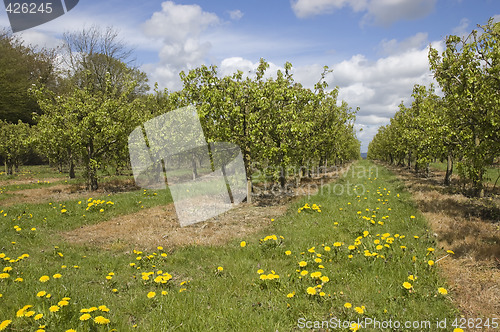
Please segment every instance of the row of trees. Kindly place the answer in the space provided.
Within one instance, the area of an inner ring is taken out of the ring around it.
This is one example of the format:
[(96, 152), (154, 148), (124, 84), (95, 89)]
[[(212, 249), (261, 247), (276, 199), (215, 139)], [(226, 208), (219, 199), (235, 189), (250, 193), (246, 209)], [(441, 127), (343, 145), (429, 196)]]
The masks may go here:
[(447, 170), (444, 182), (449, 185), (455, 161), (458, 165), (459, 174), (463, 180), (471, 184), (476, 195), (484, 196), (483, 186), (486, 168), (494, 163), (500, 154), (500, 24), (490, 19), (486, 25), (478, 26), (481, 30), (474, 30), (466, 37), (450, 36), (446, 38), (446, 49), (441, 54), (431, 46), (429, 53), (430, 68), (444, 95), (442, 98), (437, 95), (433, 86), (427, 87), (415, 85), (412, 96), (413, 101), (410, 107), (400, 104), (399, 109), (388, 125), (381, 127), (369, 146), (368, 155), (369, 159), (381, 159), (392, 163), (414, 165), (415, 170), (428, 170), (429, 161), (436, 159), (447, 160)]
[[(241, 147), (248, 176), (256, 169), (265, 171), (284, 186), (287, 179), (284, 171), (287, 167), (305, 165), (309, 168), (342, 162), (359, 157), (359, 144), (353, 128), (355, 114), (345, 102), (337, 103), (338, 88), (328, 92), (324, 77), (329, 72), (327, 68), (313, 90), (305, 88), (293, 80), (291, 63), (286, 63), (284, 72), (279, 70), (273, 78), (265, 74), (269, 64), (262, 59), (254, 77), (243, 77), (242, 71), (221, 78), (215, 66), (203, 66), (181, 74), (184, 89), (172, 92), (155, 88), (154, 92), (148, 93), (147, 76), (128, 63), (131, 54), (118, 39), (115, 30), (93, 27), (77, 33), (65, 33), (64, 60), (65, 72), (58, 72), (55, 87), (39, 80), (32, 84), (26, 95), (34, 100), (40, 111), (35, 113), (33, 119), (36, 125), (27, 128), (31, 133), (26, 137), (25, 145), (33, 146), (53, 164), (69, 166), (69, 175), (74, 178), (76, 165), (84, 166), (88, 189), (98, 189), (98, 169), (109, 166), (119, 169), (129, 167), (128, 135), (147, 120), (183, 106), (194, 105), (197, 109), (208, 142), (224, 141), (236, 144)], [(24, 152), (18, 149), (15, 157), (6, 158), (7, 150), (0, 146), (0, 152), (7, 165), (17, 165)], [(20, 128), (26, 124), (9, 124), (5, 121), (0, 128)]]

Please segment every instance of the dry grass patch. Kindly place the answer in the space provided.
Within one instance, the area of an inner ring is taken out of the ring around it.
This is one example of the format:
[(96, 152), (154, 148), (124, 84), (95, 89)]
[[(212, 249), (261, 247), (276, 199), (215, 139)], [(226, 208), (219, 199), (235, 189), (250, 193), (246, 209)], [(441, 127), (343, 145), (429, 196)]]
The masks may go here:
[(243, 204), (218, 216), (203, 222), (184, 227), (180, 227), (173, 203), (167, 205), (150, 208), (131, 214), (114, 218), (108, 221), (93, 225), (86, 226), (61, 234), (69, 242), (74, 243), (95, 245), (102, 248), (119, 250), (128, 248), (152, 249), (160, 245), (166, 248), (171, 248), (193, 244), (200, 245), (222, 245), (235, 238), (242, 238), (247, 235), (256, 232), (271, 223), (271, 219), (276, 218), (286, 212), (286, 206), (261, 207)]

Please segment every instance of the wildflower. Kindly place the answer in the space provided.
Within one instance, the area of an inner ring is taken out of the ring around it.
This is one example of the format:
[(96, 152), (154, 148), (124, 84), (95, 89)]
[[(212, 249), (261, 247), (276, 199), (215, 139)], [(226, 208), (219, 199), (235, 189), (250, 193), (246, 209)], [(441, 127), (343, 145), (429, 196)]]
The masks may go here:
[(59, 311), (60, 307), (55, 305), (54, 305), (50, 307), (49, 310), (51, 312), (55, 312)]
[(58, 302), (58, 306), (62, 307), (67, 305), (70, 303), (66, 300), (62, 300)]
[(432, 260), (430, 260), (427, 262), (429, 266), (433, 266), (435, 262)]
[(0, 273), (0, 279), (6, 279), (10, 277), (10, 274), (6, 273)]
[(363, 308), (361, 307), (355, 307), (354, 310), (359, 314), (363, 314), (364, 312)]
[(352, 307), (352, 304), (347, 302), (344, 304), (344, 307), (349, 309), (350, 308)]
[(327, 253), (328, 252), (332, 250), (331, 249), (329, 246), (325, 246), (324, 249)]
[(259, 274), (261, 274), (265, 272), (261, 269), (260, 269), (256, 272)]
[(413, 275), (409, 275), (408, 278), (410, 281), (415, 281), (416, 279), (417, 278)]
[(240, 244), (240, 248), (241, 246), (242, 248), (246, 246), (246, 242), (244, 241), (243, 240)]
[(438, 287), (438, 292), (443, 295), (447, 295), (448, 293), (448, 291), (444, 288), (440, 287), (439, 289)]
[(34, 316), (34, 320), (38, 320), (42, 318), (43, 316), (43, 314), (41, 313), (39, 314), (38, 314)]
[(352, 322), (351, 325), (350, 330), (352, 330), (354, 332), (358, 331), (360, 329), (360, 325), (354, 322)]
[(300, 261), (299, 264), (300, 267), (304, 267), (307, 266), (307, 262), (303, 261)]
[(411, 219), (415, 219), (415, 216), (413, 215), (410, 216)]
[(39, 278), (40, 283), (41, 282), (47, 282), (50, 278), (50, 277), (45, 275)]
[(223, 270), (223, 267), (220, 266), (216, 269), (220, 272), (224, 271)]
[(53, 277), (54, 279), (58, 279), (62, 277), (62, 275), (58, 273), (56, 274), (54, 274)]
[(319, 279), (324, 283), (329, 282), (329, 278), (327, 276), (323, 276)]
[(289, 250), (285, 251), (285, 255), (289, 256), (290, 254), (291, 256), (291, 252), (292, 251)]
[(109, 324), (110, 322), (110, 320), (102, 316), (98, 316), (94, 318), (94, 321), (99, 324), (104, 325)]
[(308, 274), (308, 271), (306, 270), (304, 270), (299, 273), (303, 276), (304, 276)]
[(152, 298), (156, 296), (156, 293), (154, 292), (149, 292), (147, 295), (148, 298)]
[(82, 315), (81, 315), (79, 319), (81, 321), (86, 321), (91, 318), (91, 315), (87, 313), (86, 313)]
[(312, 287), (308, 287), (307, 289), (307, 293), (311, 295), (316, 295), (317, 293), (317, 292), (316, 288)]
[(61, 212), (61, 213), (65, 213), (68, 211), (66, 209), (62, 209)]
[(407, 289), (411, 289), (412, 287), (412, 285), (408, 282), (404, 282), (403, 285), (403, 287)]
[(12, 321), (10, 320), (6, 320), (0, 323), (0, 331), (4, 330), (5, 329), (9, 326)]
[(288, 292), (287, 297), (290, 298), (294, 297), (295, 293), (295, 292), (291, 293), (289, 293)]

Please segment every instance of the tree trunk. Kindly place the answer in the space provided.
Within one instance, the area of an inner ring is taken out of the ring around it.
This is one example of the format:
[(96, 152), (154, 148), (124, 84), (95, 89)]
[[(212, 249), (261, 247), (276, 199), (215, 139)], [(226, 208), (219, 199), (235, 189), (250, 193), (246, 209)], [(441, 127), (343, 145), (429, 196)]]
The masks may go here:
[(453, 171), (453, 163), (452, 154), (450, 153), (448, 153), (447, 162), (447, 168), (444, 180), (444, 184), (448, 186), (449, 185), (451, 184), (451, 178)]
[(193, 180), (196, 180), (198, 177), (197, 169), (197, 165), (194, 153), (192, 155), (192, 168)]

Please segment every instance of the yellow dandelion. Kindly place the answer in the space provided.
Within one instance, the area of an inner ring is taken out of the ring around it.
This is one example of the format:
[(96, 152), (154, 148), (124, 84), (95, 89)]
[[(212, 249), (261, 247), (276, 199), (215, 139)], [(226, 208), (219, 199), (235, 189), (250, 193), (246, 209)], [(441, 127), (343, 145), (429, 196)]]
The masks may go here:
[(156, 293), (154, 292), (149, 292), (147, 295), (148, 298), (152, 298), (156, 296)]
[(432, 260), (430, 260), (427, 262), (429, 266), (432, 266), (436, 263)]
[(56, 274), (54, 274), (53, 277), (54, 279), (58, 279), (62, 277), (62, 275), (58, 273)]
[(290, 254), (291, 256), (291, 252), (292, 251), (289, 250), (285, 251), (285, 255), (289, 256)]
[(35, 322), (36, 320), (40, 320), (43, 316), (43, 314), (41, 313), (34, 316), (34, 318)]
[(358, 314), (362, 314), (364, 313), (364, 309), (361, 307), (355, 307), (354, 309)]
[(50, 277), (45, 275), (39, 278), (40, 283), (41, 282), (47, 282), (50, 278)]
[(86, 321), (90, 319), (91, 317), (91, 315), (87, 313), (86, 313), (82, 315), (81, 315), (79, 319), (81, 321)]
[(412, 285), (408, 282), (404, 282), (403, 285), (403, 287), (407, 289), (411, 289), (412, 287)]
[(344, 305), (344, 307), (349, 309), (350, 308), (352, 307), (352, 304), (348, 302), (347, 301)]
[(317, 293), (317, 292), (316, 288), (312, 287), (308, 287), (307, 289), (307, 293), (311, 295), (316, 295)]
[(12, 321), (10, 320), (4, 320), (6, 321), (2, 321), (0, 324), (0, 331), (4, 330), (5, 329), (10, 325)]
[(438, 292), (443, 295), (447, 295), (448, 293), (448, 291), (444, 288), (440, 287), (439, 289), (438, 287)]
[(98, 316), (94, 318), (94, 322), (96, 322), (96, 323), (101, 325), (105, 325), (110, 323), (110, 320), (102, 316)]
[(242, 247), (242, 248), (246, 246), (246, 242), (245, 241), (241, 241), (240, 243), (240, 247)]
[(303, 261), (300, 261), (299, 264), (300, 267), (304, 267), (307, 266), (307, 262)]
[(51, 312), (55, 312), (59, 311), (60, 307), (56, 305), (54, 305), (50, 307), (49, 310)]

